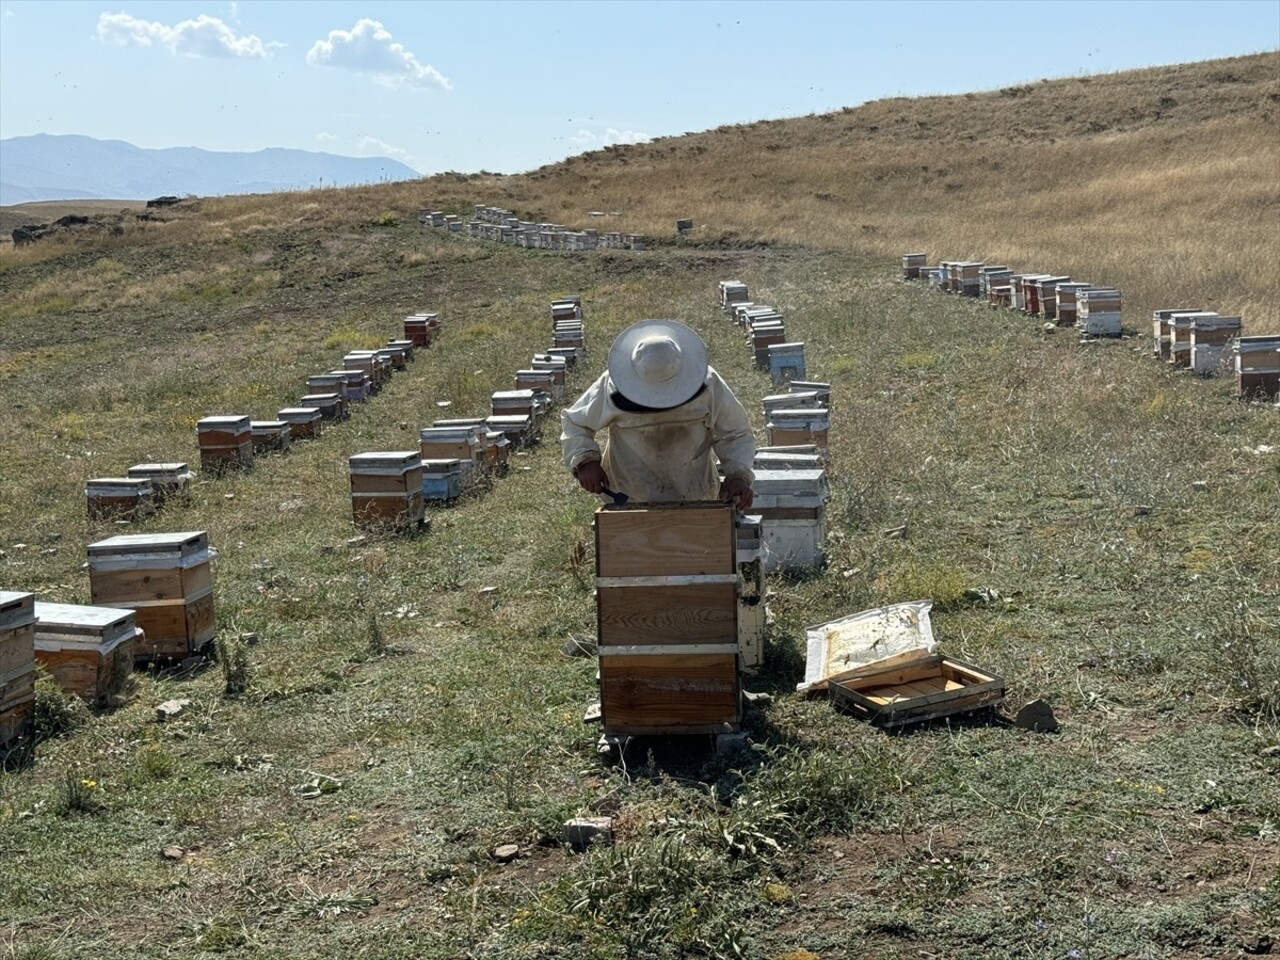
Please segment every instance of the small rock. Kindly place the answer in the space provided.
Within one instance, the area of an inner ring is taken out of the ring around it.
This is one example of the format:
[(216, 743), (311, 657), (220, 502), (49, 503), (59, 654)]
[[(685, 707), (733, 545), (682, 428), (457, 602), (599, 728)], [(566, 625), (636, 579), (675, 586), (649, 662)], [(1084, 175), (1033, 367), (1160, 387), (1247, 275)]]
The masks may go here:
[(186, 853), (182, 847), (174, 845), (167, 845), (161, 851), (163, 858), (172, 861), (180, 861)]
[(1261, 752), (1261, 756), (1267, 757), (1280, 756), (1280, 743), (1263, 749)]
[(1049, 322), (1043, 323), (1042, 329), (1046, 334), (1055, 333), (1057, 327), (1055, 323)]
[(400, 430), (408, 430), (409, 426), (408, 422), (404, 421), (398, 422), (398, 426)]
[(1197, 491), (1206, 491), (1210, 488), (1208, 482), (1203, 480), (1192, 481), (1190, 485), (1191, 489)]
[(0, 559), (4, 559), (7, 555), (4, 550), (0, 550)]
[(520, 852), (518, 845), (512, 844), (505, 844), (497, 847), (493, 850), (491, 855), (494, 860), (500, 863), (509, 863), (518, 857)]
[(11, 547), (15, 550), (24, 550), (28, 547), (26, 543), (14, 543)]
[(42, 556), (48, 556), (57, 554), (57, 548), (47, 548), (40, 551)]
[(1035, 732), (1043, 732), (1050, 733), (1055, 732), (1060, 728), (1052, 709), (1048, 703), (1041, 699), (1035, 699), (1023, 705), (1015, 714), (1014, 722), (1019, 728)]
[(597, 641), (595, 637), (583, 634), (574, 634), (562, 644), (562, 653), (569, 657), (594, 657), (597, 652)]
[(908, 525), (904, 525), (887, 529), (882, 531), (882, 535), (887, 538), (894, 539), (906, 539), (908, 531)]
[(613, 839), (611, 817), (583, 817), (569, 820), (565, 824), (567, 842), (575, 852), (583, 852), (593, 843), (611, 844)]
[(1154, 508), (1150, 505), (1137, 505), (1133, 507), (1133, 516), (1146, 516), (1151, 514)]
[(970, 601), (976, 603), (991, 603), (1001, 598), (1001, 594), (996, 588), (985, 586), (966, 589), (964, 593), (965, 598)]
[(239, 635), (239, 639), (247, 646), (256, 646), (260, 641), (259, 635), (255, 632), (246, 632)]
[(162, 723), (175, 719), (194, 703), (190, 698), (177, 698), (163, 702), (156, 708), (157, 720)]
[(477, 592), (477, 596), (481, 598), (489, 597), (498, 592), (498, 588), (494, 586), (487, 586), (479, 589)]
[(350, 548), (356, 548), (366, 543), (368, 538), (362, 535), (358, 535), (350, 538), (345, 541), (346, 546)]
[(228, 494), (224, 494), (224, 499), (230, 501), (235, 499), (235, 494), (231, 493), (226, 493)]

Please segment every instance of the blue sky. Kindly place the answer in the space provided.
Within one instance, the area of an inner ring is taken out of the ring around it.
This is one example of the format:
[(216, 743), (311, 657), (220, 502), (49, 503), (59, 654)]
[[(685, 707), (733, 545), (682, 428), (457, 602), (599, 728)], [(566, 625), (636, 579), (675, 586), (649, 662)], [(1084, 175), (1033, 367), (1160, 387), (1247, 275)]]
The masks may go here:
[(1280, 0), (1024, 0), (1020, 2), (805, 2), (643, 2), (270, 2), (93, 2), (89, 0), (0, 0), (0, 138), (51, 132), (126, 140), (142, 147), (195, 146), (213, 150), (253, 150), (276, 146), (399, 159), (425, 174), (448, 170), (518, 172), (604, 145), (703, 130), (726, 124), (828, 111), (885, 97), (983, 90), (1036, 80), (1238, 55), (1280, 48)]

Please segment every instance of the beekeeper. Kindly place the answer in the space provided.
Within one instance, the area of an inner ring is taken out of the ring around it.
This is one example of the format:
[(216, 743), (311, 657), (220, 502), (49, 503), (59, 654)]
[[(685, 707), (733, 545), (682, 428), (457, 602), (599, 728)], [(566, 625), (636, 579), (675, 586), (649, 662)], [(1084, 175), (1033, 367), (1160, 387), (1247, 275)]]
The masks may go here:
[[(733, 503), (741, 512), (751, 508), (755, 442), (746, 412), (720, 375), (708, 365), (705, 345), (691, 328), (674, 320), (651, 319), (634, 324), (620, 334), (609, 350), (607, 370), (561, 415), (563, 460), (582, 488), (596, 495), (609, 490), (643, 502), (672, 502), (722, 499)], [(604, 432), (603, 451), (596, 438)]]

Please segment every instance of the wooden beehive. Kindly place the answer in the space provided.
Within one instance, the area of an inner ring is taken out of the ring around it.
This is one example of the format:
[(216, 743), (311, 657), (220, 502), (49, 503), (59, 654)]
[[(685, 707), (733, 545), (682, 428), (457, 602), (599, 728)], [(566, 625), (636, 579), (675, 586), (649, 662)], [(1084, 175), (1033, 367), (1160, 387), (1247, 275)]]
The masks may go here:
[(278, 420), (289, 423), (291, 440), (306, 440), (318, 438), (321, 434), (321, 428), (322, 414), (320, 410), (312, 407), (281, 408), (277, 414)]
[(378, 348), (375, 352), (378, 357), (384, 358), (390, 362), (392, 371), (401, 371), (407, 369), (407, 363), (408, 359), (406, 350), (402, 347), (389, 344), (383, 347)]
[(731, 313), (734, 305), (747, 302), (749, 298), (749, 292), (746, 284), (735, 280), (719, 281), (720, 306), (725, 313)]
[(426, 501), (449, 502), (458, 498), (463, 490), (463, 473), (464, 461), (456, 458), (430, 458), (421, 460), (422, 476), (422, 495)]
[(767, 346), (767, 361), (774, 389), (781, 389), (794, 380), (804, 380), (806, 375), (805, 356), (805, 346), (803, 342), (785, 342)]
[(1194, 372), (1207, 376), (1217, 374), (1221, 362), (1230, 343), (1241, 334), (1242, 318), (1238, 316), (1216, 316), (1218, 317), (1193, 319), (1190, 326), (1190, 366)]
[(424, 516), (422, 460), (419, 451), (372, 452), (355, 455), (349, 459), (349, 467), (354, 524), (363, 529), (378, 530), (409, 529), (421, 526)]
[(198, 421), (197, 428), (202, 470), (214, 474), (230, 469), (246, 469), (252, 466), (253, 450), (250, 417), (246, 416), (210, 416)]
[(1120, 291), (1114, 288), (1096, 287), (1092, 286), (1077, 293), (1077, 326), (1086, 336), (1120, 337), (1122, 332), (1122, 299)]
[(28, 733), (34, 712), (36, 669), (34, 647), (35, 627), (34, 594), (0, 590), (0, 748), (13, 743)]
[(883, 669), (860, 671), (858, 676), (831, 680), (827, 685), (830, 700), (837, 709), (865, 718), (877, 726), (891, 728), (971, 711), (999, 703), (1004, 697), (1004, 682), (1002, 678), (971, 665), (942, 655), (933, 655)]
[(135, 662), (144, 663), (180, 660), (198, 651), (212, 639), (216, 630), (211, 562), (212, 554), (205, 531), (116, 536), (87, 547), (91, 600), (94, 605), (135, 611), (137, 625), (145, 634), (135, 642)]
[(329, 373), (340, 378), (342, 384), (337, 388), (347, 402), (349, 410), (352, 404), (361, 403), (367, 400), (372, 390), (372, 382), (369, 376), (365, 371), (357, 369), (338, 369)]
[(292, 434), (292, 426), (289, 422), (282, 420), (272, 420), (270, 421), (251, 421), (251, 433), (255, 455), (271, 452), (283, 452), (288, 450)]
[(134, 479), (146, 479), (150, 481), (156, 498), (158, 502), (188, 498), (190, 491), (190, 484), (193, 477), (186, 462), (170, 462), (168, 463), (141, 463), (128, 468), (127, 477)]
[(926, 266), (927, 260), (927, 254), (918, 252), (903, 255), (902, 260), (902, 278), (905, 280), (915, 280), (920, 278), (921, 269)]
[(370, 384), (370, 393), (376, 393), (381, 387), (385, 377), (384, 368), (374, 351), (351, 351), (343, 357), (343, 365), (345, 369), (359, 370), (368, 375)]
[(606, 736), (718, 733), (737, 729), (741, 718), (740, 661), (738, 643), (738, 581), (733, 508), (721, 503), (646, 504), (602, 507), (595, 516), (597, 610), (602, 718)]
[(1080, 292), (1090, 288), (1090, 284), (1078, 282), (1063, 282), (1056, 285), (1055, 291), (1056, 299), (1057, 326), (1076, 326), (1078, 319), (1078, 300)]
[(1280, 395), (1280, 334), (1238, 337), (1234, 342), (1233, 349), (1237, 383), (1237, 396), (1241, 399), (1273, 399)]
[(35, 633), (35, 655), (37, 662), (47, 670), (62, 690), (78, 695), (93, 704), (105, 704), (125, 690), (134, 665), (136, 647), (144, 641), (143, 631), (137, 628), (135, 611), (129, 609), (37, 602), (35, 608), (37, 623)]
[(766, 591), (761, 522), (759, 517), (738, 515), (736, 519), (736, 560), (740, 580), (738, 614), (738, 640), (742, 669), (747, 672), (752, 672), (763, 664), (764, 642), (767, 625), (765, 598)]
[(548, 370), (522, 369), (516, 371), (513, 380), (513, 389), (518, 390), (531, 390), (545, 394), (550, 401), (559, 401), (563, 395), (563, 387), (556, 384), (553, 371)]
[(1153, 354), (1157, 359), (1170, 361), (1170, 347), (1172, 334), (1171, 327), (1171, 320), (1175, 315), (1204, 313), (1203, 308), (1166, 308), (1153, 311), (1152, 322)]
[(494, 414), (485, 419), (485, 424), (492, 430), (503, 433), (511, 444), (517, 449), (529, 447), (538, 443), (540, 439), (540, 433), (536, 423), (533, 418), (527, 415), (515, 414)]
[(397, 339), (393, 338), (388, 340), (386, 347), (399, 350), (406, 362), (413, 362), (416, 344), (411, 339)]
[(341, 393), (331, 393), (309, 394), (301, 397), (298, 406), (306, 408), (311, 408), (319, 410), (323, 420), (336, 421), (346, 419), (347, 415), (347, 403)]
[(769, 446), (784, 446), (802, 444), (813, 444), (824, 450), (828, 446), (829, 426), (829, 410), (821, 407), (811, 408), (775, 409), (770, 412), (766, 427)]
[(563, 360), (567, 369), (572, 369), (576, 364), (578, 353), (577, 349), (570, 347), (552, 347), (547, 350), (547, 354), (553, 358), (558, 358)]
[(405, 318), (403, 322), (403, 332), (406, 339), (411, 340), (418, 348), (428, 348), (431, 342), (431, 333), (428, 315), (413, 315)]
[(86, 499), (88, 518), (95, 520), (131, 520), (150, 515), (155, 509), (158, 502), (150, 480), (142, 478), (94, 478), (86, 482)]

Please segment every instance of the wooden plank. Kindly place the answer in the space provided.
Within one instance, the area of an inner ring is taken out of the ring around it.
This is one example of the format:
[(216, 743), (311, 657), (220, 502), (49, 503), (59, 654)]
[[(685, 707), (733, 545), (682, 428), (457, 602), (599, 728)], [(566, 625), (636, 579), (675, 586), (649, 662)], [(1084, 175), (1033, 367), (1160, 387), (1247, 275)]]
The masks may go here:
[(602, 658), (600, 662), (601, 701), (605, 732), (646, 733), (675, 732), (673, 728), (736, 727), (740, 720), (740, 691), (737, 656), (732, 654), (663, 657), (647, 656)]
[(208, 590), (212, 585), (211, 565), (207, 561), (187, 569), (148, 567), (133, 570), (101, 571), (90, 570), (91, 603), (119, 606), (130, 601), (181, 600)]
[(599, 645), (734, 643), (737, 637), (737, 589), (735, 584), (697, 584), (677, 587), (610, 587), (597, 590)]
[(350, 479), (352, 495), (383, 493), (398, 493), (408, 496), (422, 488), (422, 471), (421, 466), (398, 475), (385, 476), (366, 474), (351, 474)]
[(668, 507), (602, 508), (596, 515), (597, 576), (609, 577), (733, 573), (735, 569), (735, 546), (732, 510), (726, 505), (716, 504), (673, 505)]

